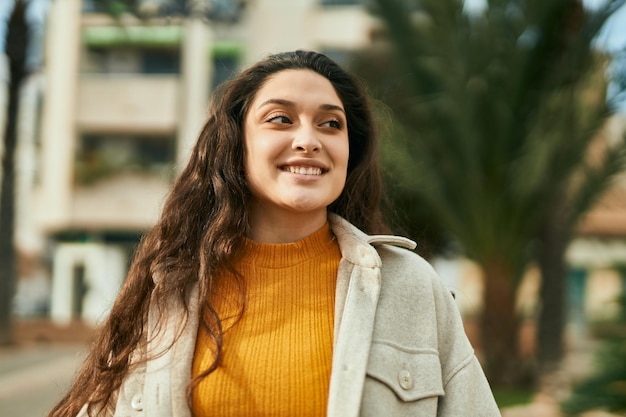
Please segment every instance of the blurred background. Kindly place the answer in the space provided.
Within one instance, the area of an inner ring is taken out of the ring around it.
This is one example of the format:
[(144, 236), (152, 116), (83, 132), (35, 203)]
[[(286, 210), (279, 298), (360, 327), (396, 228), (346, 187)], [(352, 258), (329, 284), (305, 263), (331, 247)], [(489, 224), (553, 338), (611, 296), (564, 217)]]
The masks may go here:
[(0, 415), (41, 416), (61, 397), (124, 280), (133, 252), (143, 233), (155, 222), (172, 181), (184, 163), (206, 116), (209, 96), (217, 85), (269, 53), (309, 48), (326, 54), (366, 82), (381, 129), (389, 216), (396, 231), (419, 241), (417, 252), (428, 259), (455, 294), (466, 329), (489, 378), (504, 416), (625, 415), (626, 411), (626, 147), (626, 8), (623, 1), (529, 0), (113, 0), (0, 0), (0, 121), (2, 166), (0, 188)]

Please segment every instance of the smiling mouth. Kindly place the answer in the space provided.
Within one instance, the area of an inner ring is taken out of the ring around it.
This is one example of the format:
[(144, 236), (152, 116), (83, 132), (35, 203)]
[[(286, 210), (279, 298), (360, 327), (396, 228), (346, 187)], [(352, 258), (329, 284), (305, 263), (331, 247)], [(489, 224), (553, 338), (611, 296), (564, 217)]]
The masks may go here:
[(292, 166), (287, 166), (283, 167), (283, 171), (289, 172), (294, 174), (305, 175), (318, 176), (323, 174), (324, 172), (321, 168), (317, 167), (312, 167)]

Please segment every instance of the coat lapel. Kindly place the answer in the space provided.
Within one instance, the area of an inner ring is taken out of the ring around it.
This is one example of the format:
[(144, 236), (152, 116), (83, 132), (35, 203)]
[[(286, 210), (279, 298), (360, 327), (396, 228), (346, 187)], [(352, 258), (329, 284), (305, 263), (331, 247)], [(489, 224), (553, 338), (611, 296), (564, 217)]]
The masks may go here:
[(178, 314), (182, 309), (178, 306), (172, 305), (169, 310), (173, 313), (166, 316), (167, 322), (158, 326), (158, 311), (155, 307), (150, 313), (150, 330), (148, 346), (149, 352), (157, 356), (147, 362), (146, 377), (144, 392), (146, 416), (155, 417), (191, 417), (191, 411), (188, 407), (185, 388), (191, 377), (191, 370), (199, 321), (199, 305), (197, 284), (193, 284), (188, 301), (189, 314), (186, 319), (182, 314)]
[[(169, 385), (171, 378), (171, 373), (172, 351), (170, 348), (175, 340), (175, 322), (172, 316), (167, 318), (169, 319), (163, 324), (159, 325), (160, 319), (159, 310), (156, 306), (156, 302), (151, 302), (148, 323), (148, 342), (147, 349), (148, 355), (155, 355), (146, 362), (146, 373), (143, 397), (144, 409), (147, 415), (158, 417), (166, 417), (171, 416), (171, 390)], [(176, 313), (175, 317), (179, 317)]]
[(372, 337), (373, 326), (380, 289), (380, 276), (378, 268), (367, 268), (356, 266), (352, 270), (345, 300), (342, 316), (338, 325), (338, 333), (334, 347), (328, 408), (328, 416), (337, 417), (358, 417)]
[[(186, 389), (187, 385), (191, 379), (192, 373), (193, 356), (195, 352), (196, 342), (199, 326), (200, 310), (199, 289), (196, 282), (191, 289), (188, 303), (189, 315), (180, 335), (179, 341), (172, 346), (173, 354), (173, 358), (176, 362), (172, 364), (171, 378), (170, 383), (172, 394), (172, 416), (177, 417), (191, 417), (191, 412), (186, 395)], [(182, 387), (186, 388), (181, 390)]]
[(354, 232), (353, 227), (343, 220), (332, 216), (330, 221), (342, 252), (342, 260), (339, 267), (336, 294), (335, 323), (335, 339), (328, 406), (328, 417), (355, 417), (359, 415), (360, 406), (372, 336), (377, 305), (380, 292), (380, 259), (375, 249), (361, 240)]

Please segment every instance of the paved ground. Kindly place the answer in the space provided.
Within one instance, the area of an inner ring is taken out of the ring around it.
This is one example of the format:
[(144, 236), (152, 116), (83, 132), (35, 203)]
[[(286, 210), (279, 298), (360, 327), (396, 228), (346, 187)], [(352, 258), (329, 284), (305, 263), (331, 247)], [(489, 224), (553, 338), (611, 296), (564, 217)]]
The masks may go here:
[(49, 346), (41, 345), (15, 349), (0, 349), (0, 416), (13, 417), (44, 417), (56, 402), (60, 399), (71, 383), (75, 370), (85, 354), (85, 347), (81, 345)]
[(80, 324), (73, 324), (67, 327), (57, 328), (42, 320), (32, 320), (16, 324), (14, 330), (16, 345), (0, 348), (0, 417), (43, 417), (56, 403), (69, 387), (78, 366), (86, 355), (88, 342), (92, 335), (91, 330)]

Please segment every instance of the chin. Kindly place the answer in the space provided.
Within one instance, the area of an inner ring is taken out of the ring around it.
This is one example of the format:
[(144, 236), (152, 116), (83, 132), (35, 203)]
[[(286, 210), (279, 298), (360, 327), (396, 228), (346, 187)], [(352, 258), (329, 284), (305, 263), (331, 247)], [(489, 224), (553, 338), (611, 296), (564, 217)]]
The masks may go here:
[(294, 201), (286, 205), (289, 210), (298, 213), (309, 213), (316, 212), (321, 210), (325, 210), (330, 203), (315, 201), (316, 202), (310, 201)]
[(289, 207), (290, 211), (297, 213), (311, 213), (326, 209), (326, 206), (313, 205), (290, 205)]

